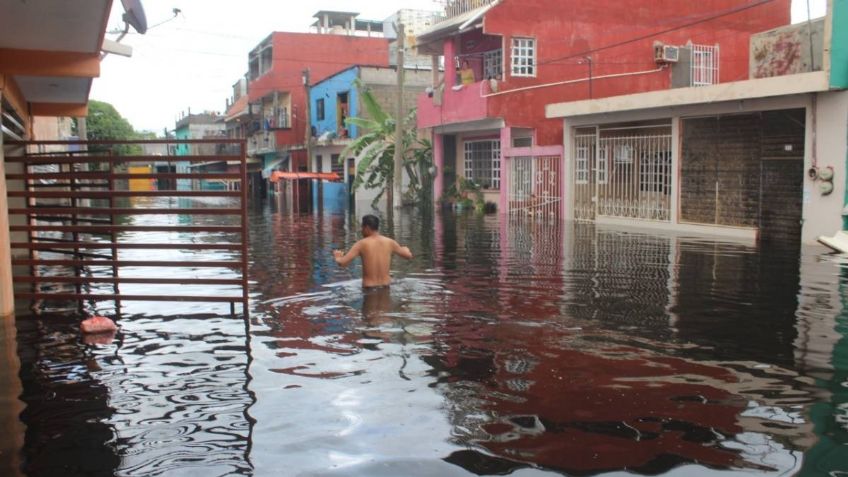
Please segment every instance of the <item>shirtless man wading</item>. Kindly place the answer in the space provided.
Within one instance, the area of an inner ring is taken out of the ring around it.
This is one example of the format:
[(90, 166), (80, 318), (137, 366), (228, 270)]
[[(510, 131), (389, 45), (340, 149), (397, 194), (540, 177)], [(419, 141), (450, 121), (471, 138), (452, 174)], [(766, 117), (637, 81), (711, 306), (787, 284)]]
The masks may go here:
[(362, 282), (363, 288), (385, 287), (391, 283), (391, 277), (389, 273), (392, 255), (396, 254), (406, 259), (412, 259), (412, 254), (408, 247), (402, 247), (393, 239), (380, 235), (379, 230), (379, 218), (373, 215), (367, 215), (362, 218), (362, 234), (364, 238), (358, 241), (346, 254), (339, 249), (333, 252), (336, 263), (343, 267), (349, 265), (357, 256), (361, 256), (363, 272)]

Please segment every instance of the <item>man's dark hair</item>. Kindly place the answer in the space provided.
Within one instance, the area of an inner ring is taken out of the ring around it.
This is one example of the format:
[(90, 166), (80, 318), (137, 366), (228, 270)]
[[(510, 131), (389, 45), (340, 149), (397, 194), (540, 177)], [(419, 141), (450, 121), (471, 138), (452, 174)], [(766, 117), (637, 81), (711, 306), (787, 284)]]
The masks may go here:
[(370, 229), (374, 231), (379, 231), (379, 227), (380, 221), (378, 217), (370, 214), (362, 217), (362, 226)]

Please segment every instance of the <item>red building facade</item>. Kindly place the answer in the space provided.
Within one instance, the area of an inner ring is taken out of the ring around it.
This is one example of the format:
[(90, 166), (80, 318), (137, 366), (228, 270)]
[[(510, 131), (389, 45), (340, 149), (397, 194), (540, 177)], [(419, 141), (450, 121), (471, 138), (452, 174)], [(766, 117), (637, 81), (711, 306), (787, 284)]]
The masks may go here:
[[(498, 203), (502, 212), (510, 208), (510, 201), (523, 194), (523, 203), (539, 203), (562, 196), (563, 121), (545, 119), (545, 105), (703, 84), (735, 81), (748, 78), (750, 35), (790, 23), (790, 0), (761, 1), (707, 0), (696, 2), (630, 0), (589, 3), (570, 0), (499, 0), (474, 2), (450, 2), (447, 17), (417, 37), (418, 51), (444, 57), (445, 76), (430, 94), (419, 97), (418, 127), (431, 129), (437, 167), (436, 198), (459, 177), (470, 178), (484, 187), (486, 200)], [(506, 191), (511, 174), (531, 174), (536, 182), (551, 182), (533, 193), (519, 190)], [(657, 46), (676, 46), (683, 57), (672, 63), (656, 59)], [(523, 165), (509, 158), (540, 157), (547, 159)], [(554, 200), (546, 210), (559, 215), (562, 202)]]
[(308, 123), (306, 112), (307, 102), (303, 71), (309, 69), (309, 82), (315, 83), (351, 65), (362, 64), (388, 66), (389, 54), (387, 39), (379, 37), (368, 37), (340, 34), (274, 32), (250, 53), (248, 94), (252, 116), (257, 117), (248, 140), (248, 152), (251, 156), (263, 158), (265, 169), (277, 166), (296, 171), (306, 167), (305, 136)]

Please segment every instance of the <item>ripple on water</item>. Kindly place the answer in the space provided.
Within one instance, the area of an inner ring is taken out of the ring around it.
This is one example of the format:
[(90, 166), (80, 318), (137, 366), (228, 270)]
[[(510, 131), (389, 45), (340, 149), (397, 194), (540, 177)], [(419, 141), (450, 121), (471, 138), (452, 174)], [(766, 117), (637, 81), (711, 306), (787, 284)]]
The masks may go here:
[[(416, 253), (414, 261), (395, 263), (396, 280), (389, 293), (363, 293), (357, 265), (343, 270), (333, 264), (330, 250), (352, 245), (358, 225), (347, 215), (289, 215), (265, 211), (251, 216), (251, 315), (249, 336), (242, 321), (196, 305), (131, 305), (113, 346), (85, 346), (79, 342), (74, 323), (50, 318), (20, 322), (19, 341), (28, 432), (25, 452), (29, 474), (204, 475), (254, 474), (259, 475), (591, 475), (615, 471), (650, 475), (793, 474), (804, 467), (837, 471), (844, 443), (840, 377), (848, 367), (842, 360), (844, 258), (820, 254), (818, 249), (761, 247), (673, 235), (655, 235), (576, 224), (553, 226), (531, 221), (503, 224), (497, 216), (400, 216), (386, 228)], [(831, 449), (810, 451), (821, 442), (837, 444)]]

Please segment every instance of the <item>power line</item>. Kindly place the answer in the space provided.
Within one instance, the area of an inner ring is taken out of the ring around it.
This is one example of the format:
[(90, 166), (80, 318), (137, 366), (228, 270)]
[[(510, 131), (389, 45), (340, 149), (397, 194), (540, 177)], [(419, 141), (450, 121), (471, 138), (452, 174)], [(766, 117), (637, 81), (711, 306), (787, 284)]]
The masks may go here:
[(651, 39), (661, 35), (715, 20), (724, 17), (752, 9), (776, 1), (774, 0), (760, 0), (760, 1), (716, 14), (696, 20), (658, 31), (599, 47), (590, 49), (537, 63), (541, 65), (552, 63), (563, 60), (586, 56), (593, 53), (614, 48), (632, 43)]

